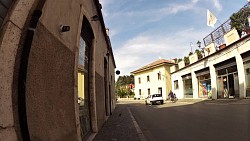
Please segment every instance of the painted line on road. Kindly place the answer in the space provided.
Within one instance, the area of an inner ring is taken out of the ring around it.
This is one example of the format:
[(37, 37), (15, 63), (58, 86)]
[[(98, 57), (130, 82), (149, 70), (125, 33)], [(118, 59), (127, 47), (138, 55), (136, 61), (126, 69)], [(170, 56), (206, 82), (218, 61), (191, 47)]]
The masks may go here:
[(143, 133), (142, 132), (142, 131), (139, 126), (132, 114), (129, 107), (127, 107), (128, 111), (133, 122), (137, 132), (141, 141), (146, 141), (146, 139)]

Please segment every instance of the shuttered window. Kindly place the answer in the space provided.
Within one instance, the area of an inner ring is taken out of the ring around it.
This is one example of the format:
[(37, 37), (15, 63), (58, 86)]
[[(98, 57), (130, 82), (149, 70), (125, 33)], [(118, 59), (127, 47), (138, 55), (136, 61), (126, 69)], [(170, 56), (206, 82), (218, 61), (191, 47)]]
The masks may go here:
[(0, 0), (0, 27), (1, 27), (5, 18), (5, 16), (6, 16), (8, 11), (10, 7), (12, 2), (14, 1), (12, 0)]

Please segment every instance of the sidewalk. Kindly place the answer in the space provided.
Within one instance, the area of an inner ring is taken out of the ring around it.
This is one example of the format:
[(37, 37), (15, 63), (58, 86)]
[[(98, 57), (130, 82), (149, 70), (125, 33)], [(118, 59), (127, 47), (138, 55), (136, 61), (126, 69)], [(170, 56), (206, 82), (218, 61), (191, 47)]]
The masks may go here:
[(225, 105), (245, 105), (250, 104), (250, 98), (243, 99), (239, 99), (238, 98), (234, 99), (181, 99), (176, 102), (192, 103), (195, 104), (193, 103), (202, 104), (210, 104)]
[(137, 124), (129, 109), (127, 104), (118, 104), (117, 103), (116, 108), (113, 113), (104, 124), (102, 128), (97, 134), (93, 140), (94, 141), (142, 141), (144, 136), (141, 133), (140, 129)]

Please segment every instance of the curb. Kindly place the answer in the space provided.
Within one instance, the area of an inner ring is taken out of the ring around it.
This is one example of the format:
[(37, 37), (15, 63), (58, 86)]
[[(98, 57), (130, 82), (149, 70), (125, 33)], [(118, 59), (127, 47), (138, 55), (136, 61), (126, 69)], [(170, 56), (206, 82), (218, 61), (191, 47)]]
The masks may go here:
[(129, 107), (127, 107), (129, 113), (132, 120), (134, 124), (134, 128), (135, 127), (141, 141), (146, 141), (146, 139), (143, 133), (142, 132), (142, 131), (139, 126), (132, 114)]

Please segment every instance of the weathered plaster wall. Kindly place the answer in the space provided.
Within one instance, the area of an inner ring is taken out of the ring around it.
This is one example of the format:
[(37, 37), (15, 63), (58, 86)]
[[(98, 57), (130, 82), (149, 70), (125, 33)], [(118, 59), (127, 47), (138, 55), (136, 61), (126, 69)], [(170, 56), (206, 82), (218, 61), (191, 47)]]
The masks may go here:
[(28, 123), (31, 140), (76, 140), (76, 131), (74, 99), (74, 57), (75, 53), (71, 51), (51, 34), (43, 25), (39, 24), (33, 41), (28, 67), (26, 87), (27, 87), (26, 100)]
[(13, 95), (16, 95), (17, 88), (13, 86), (17, 83), (14, 78), (15, 78), (16, 59), (18, 48), (21, 38), (22, 31), (24, 27), (27, 18), (30, 11), (34, 5), (35, 0), (16, 0), (12, 5), (5, 19), (0, 31), (0, 88), (0, 140), (7, 140), (16, 141), (18, 137), (17, 136), (16, 132), (18, 132), (17, 126), (15, 124), (15, 119), (18, 117), (14, 117), (14, 112), (13, 107), (15, 107), (13, 100), (14, 99)]

